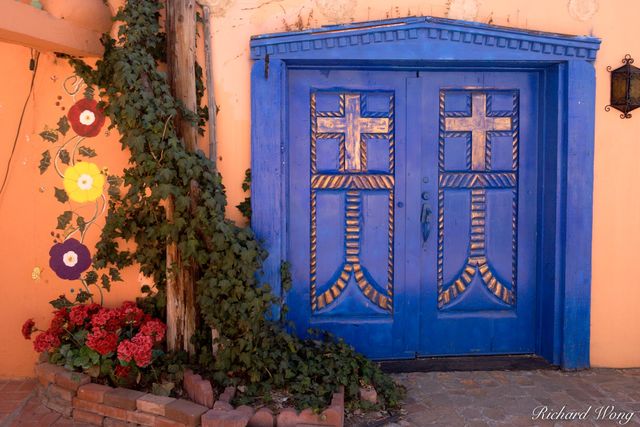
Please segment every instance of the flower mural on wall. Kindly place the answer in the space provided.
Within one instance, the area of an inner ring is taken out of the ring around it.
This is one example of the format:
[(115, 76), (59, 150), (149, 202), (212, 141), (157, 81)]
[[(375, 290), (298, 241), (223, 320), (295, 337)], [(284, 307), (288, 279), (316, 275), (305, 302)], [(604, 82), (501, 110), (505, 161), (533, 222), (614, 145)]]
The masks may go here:
[(98, 135), (105, 121), (105, 117), (97, 102), (93, 99), (84, 98), (78, 101), (70, 108), (67, 116), (72, 128), (74, 132), (83, 137), (94, 137)]
[(105, 177), (96, 165), (90, 162), (79, 162), (74, 166), (67, 168), (64, 174), (64, 188), (71, 200), (81, 203), (94, 201), (100, 197), (103, 193), (103, 189), (105, 181)]
[[(39, 166), (42, 175), (52, 166), (61, 181), (61, 187), (55, 186), (54, 197), (68, 208), (57, 219), (56, 231), (51, 233), (55, 238), (54, 243), (49, 252), (49, 267), (60, 279), (81, 282), (80, 291), (76, 293), (76, 301), (81, 303), (94, 299), (89, 287), (96, 288), (102, 301), (102, 287), (107, 288), (111, 280), (119, 280), (119, 273), (115, 271), (100, 275), (92, 266), (91, 250), (84, 244), (86, 233), (99, 217), (104, 214), (107, 204), (105, 188), (108, 183), (110, 192), (119, 186), (120, 178), (108, 175), (98, 165), (90, 160), (98, 155), (87, 141), (99, 135), (105, 124), (105, 116), (99, 103), (94, 97), (94, 90), (85, 84), (83, 80), (74, 75), (64, 80), (63, 87), (66, 94), (72, 98), (73, 106), (58, 120), (56, 128), (47, 128), (39, 134), (44, 141), (53, 144), (53, 149), (44, 150)], [(86, 211), (85, 205), (93, 204), (93, 214), (88, 218), (81, 213)], [(61, 296), (57, 301), (62, 306), (71, 302)], [(62, 96), (58, 96), (56, 104), (64, 111), (65, 107), (61, 105)]]
[(91, 266), (91, 255), (89, 249), (83, 244), (74, 238), (70, 238), (60, 243), (55, 244), (50, 250), (50, 259), (49, 264), (51, 268), (60, 279), (71, 280), (76, 280), (80, 278), (81, 274)]

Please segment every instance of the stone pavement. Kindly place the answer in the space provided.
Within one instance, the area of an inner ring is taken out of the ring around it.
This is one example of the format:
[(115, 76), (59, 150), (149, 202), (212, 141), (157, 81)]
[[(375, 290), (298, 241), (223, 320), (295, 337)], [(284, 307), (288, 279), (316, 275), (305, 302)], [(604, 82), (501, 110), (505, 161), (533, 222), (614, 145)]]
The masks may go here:
[[(564, 372), (555, 370), (509, 371), (440, 372), (397, 374), (393, 377), (407, 388), (407, 396), (401, 417), (392, 421), (370, 422), (370, 426), (402, 427), (439, 426), (445, 427), (486, 426), (599, 426), (640, 425), (640, 369), (593, 369), (579, 372)], [(14, 381), (0, 380), (0, 426), (59, 427), (83, 427), (87, 425), (64, 419), (41, 405), (35, 395), (35, 384), (34, 380)], [(532, 420), (533, 410), (539, 411), (542, 417), (554, 413), (566, 416), (576, 411), (585, 412), (584, 420), (566, 421)]]
[[(470, 426), (593, 426), (640, 425), (640, 369), (592, 369), (578, 372), (565, 372), (557, 370), (511, 371), (438, 372), (397, 374), (393, 377), (407, 388), (407, 396), (401, 418), (385, 425), (389, 427), (406, 426), (441, 426), (445, 427)], [(551, 420), (542, 418), (551, 414), (568, 416), (570, 412), (579, 411), (583, 413), (591, 408), (580, 420)], [(532, 419), (533, 410), (540, 414), (539, 419)]]

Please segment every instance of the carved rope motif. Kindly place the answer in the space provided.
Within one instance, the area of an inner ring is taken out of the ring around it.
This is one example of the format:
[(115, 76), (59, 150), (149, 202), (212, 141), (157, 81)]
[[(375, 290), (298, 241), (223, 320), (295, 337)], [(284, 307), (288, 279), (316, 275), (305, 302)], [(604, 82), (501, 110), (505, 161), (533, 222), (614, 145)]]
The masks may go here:
[[(392, 311), (393, 293), (393, 248), (394, 214), (395, 124), (394, 116), (395, 100), (390, 94), (389, 113), (378, 113), (366, 112), (366, 95), (362, 93), (340, 93), (338, 111), (317, 111), (317, 92), (312, 92), (310, 109), (311, 113), (311, 199), (310, 203), (311, 225), (310, 282), (312, 311), (317, 311), (331, 304), (338, 299), (346, 287), (352, 275), (358, 287), (367, 298), (377, 306), (388, 311)], [(345, 258), (336, 275), (337, 279), (330, 283), (327, 290), (318, 295), (317, 288), (317, 191), (346, 190), (345, 201)], [(360, 259), (361, 222), (362, 212), (362, 192), (369, 190), (385, 190), (389, 192), (388, 260), (386, 289), (375, 284), (368, 274)], [(331, 138), (339, 140), (339, 173), (319, 174), (317, 167), (317, 142), (318, 138)], [(367, 140), (387, 139), (389, 143), (389, 173), (367, 173)]]
[[(519, 99), (514, 92), (512, 111), (508, 113), (489, 113), (492, 98), (484, 92), (471, 91), (472, 116), (465, 116), (457, 112), (445, 112), (445, 91), (440, 91), (439, 174), (438, 207), (438, 251), (437, 262), (438, 306), (442, 308), (450, 303), (467, 290), (476, 274), (479, 274), (483, 283), (495, 297), (510, 305), (514, 305), (516, 296), (517, 256), (517, 184), (518, 162), (518, 113)], [(498, 280), (486, 253), (486, 190), (512, 188), (513, 199), (512, 210), (512, 279), (510, 288)], [(460, 275), (449, 283), (444, 284), (444, 191), (448, 188), (462, 188), (471, 190), (471, 204), (470, 208), (471, 228), (468, 257)], [(470, 170), (466, 172), (446, 172), (444, 165), (444, 153), (445, 137), (462, 136), (471, 132), (471, 142), (467, 147), (467, 164)], [(491, 172), (491, 134), (512, 136), (512, 172)]]

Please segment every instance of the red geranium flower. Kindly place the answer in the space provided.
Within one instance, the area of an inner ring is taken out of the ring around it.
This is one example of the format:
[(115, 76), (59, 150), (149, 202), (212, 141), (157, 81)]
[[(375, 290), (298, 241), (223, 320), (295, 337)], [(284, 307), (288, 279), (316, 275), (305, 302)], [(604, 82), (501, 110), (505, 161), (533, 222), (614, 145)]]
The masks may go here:
[(125, 301), (119, 309), (119, 313), (122, 318), (122, 321), (126, 324), (131, 324), (135, 326), (139, 325), (144, 317), (144, 313), (141, 309), (137, 307), (136, 303), (129, 301)]
[(78, 101), (69, 109), (68, 118), (72, 128), (79, 136), (88, 137), (93, 137), (97, 136), (105, 122), (105, 117), (102, 111), (98, 106), (98, 102), (92, 99), (83, 98)]
[(40, 353), (51, 350), (51, 349), (58, 348), (61, 344), (59, 337), (50, 331), (47, 331), (40, 334), (35, 338), (34, 343), (34, 350)]
[(156, 343), (161, 342), (164, 338), (166, 331), (166, 325), (161, 321), (157, 319), (153, 319), (145, 322), (140, 329), (140, 333), (147, 335), (152, 337)]
[(91, 348), (103, 356), (116, 350), (118, 338), (116, 334), (112, 332), (108, 332), (99, 328), (94, 328), (91, 333), (87, 335), (87, 339), (86, 343), (87, 347)]
[(33, 319), (29, 319), (23, 324), (22, 329), (22, 334), (25, 339), (29, 340), (31, 339), (31, 335), (34, 331), (35, 323)]
[(131, 370), (130, 366), (127, 366), (120, 365), (116, 366), (114, 374), (118, 377), (120, 378), (124, 378), (129, 376)]
[(102, 328), (109, 331), (115, 331), (120, 328), (122, 324), (122, 320), (117, 310), (110, 309), (106, 308), (102, 308), (95, 314), (94, 314), (91, 320), (91, 325), (94, 327)]

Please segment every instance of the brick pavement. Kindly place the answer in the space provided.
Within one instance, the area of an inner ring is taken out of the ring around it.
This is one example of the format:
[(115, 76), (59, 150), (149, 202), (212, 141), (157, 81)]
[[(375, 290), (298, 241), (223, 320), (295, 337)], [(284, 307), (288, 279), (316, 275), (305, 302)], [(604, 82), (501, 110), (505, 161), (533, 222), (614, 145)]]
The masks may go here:
[[(446, 427), (469, 426), (597, 426), (640, 425), (640, 369), (593, 369), (579, 372), (565, 372), (557, 370), (461, 372), (440, 372), (397, 374), (393, 377), (408, 389), (402, 417), (393, 423), (387, 423), (387, 427), (440, 426)], [(533, 409), (559, 412), (564, 405), (564, 415), (571, 411), (585, 411), (591, 407), (584, 420), (532, 420)], [(625, 419), (632, 411), (633, 415), (625, 424)]]

